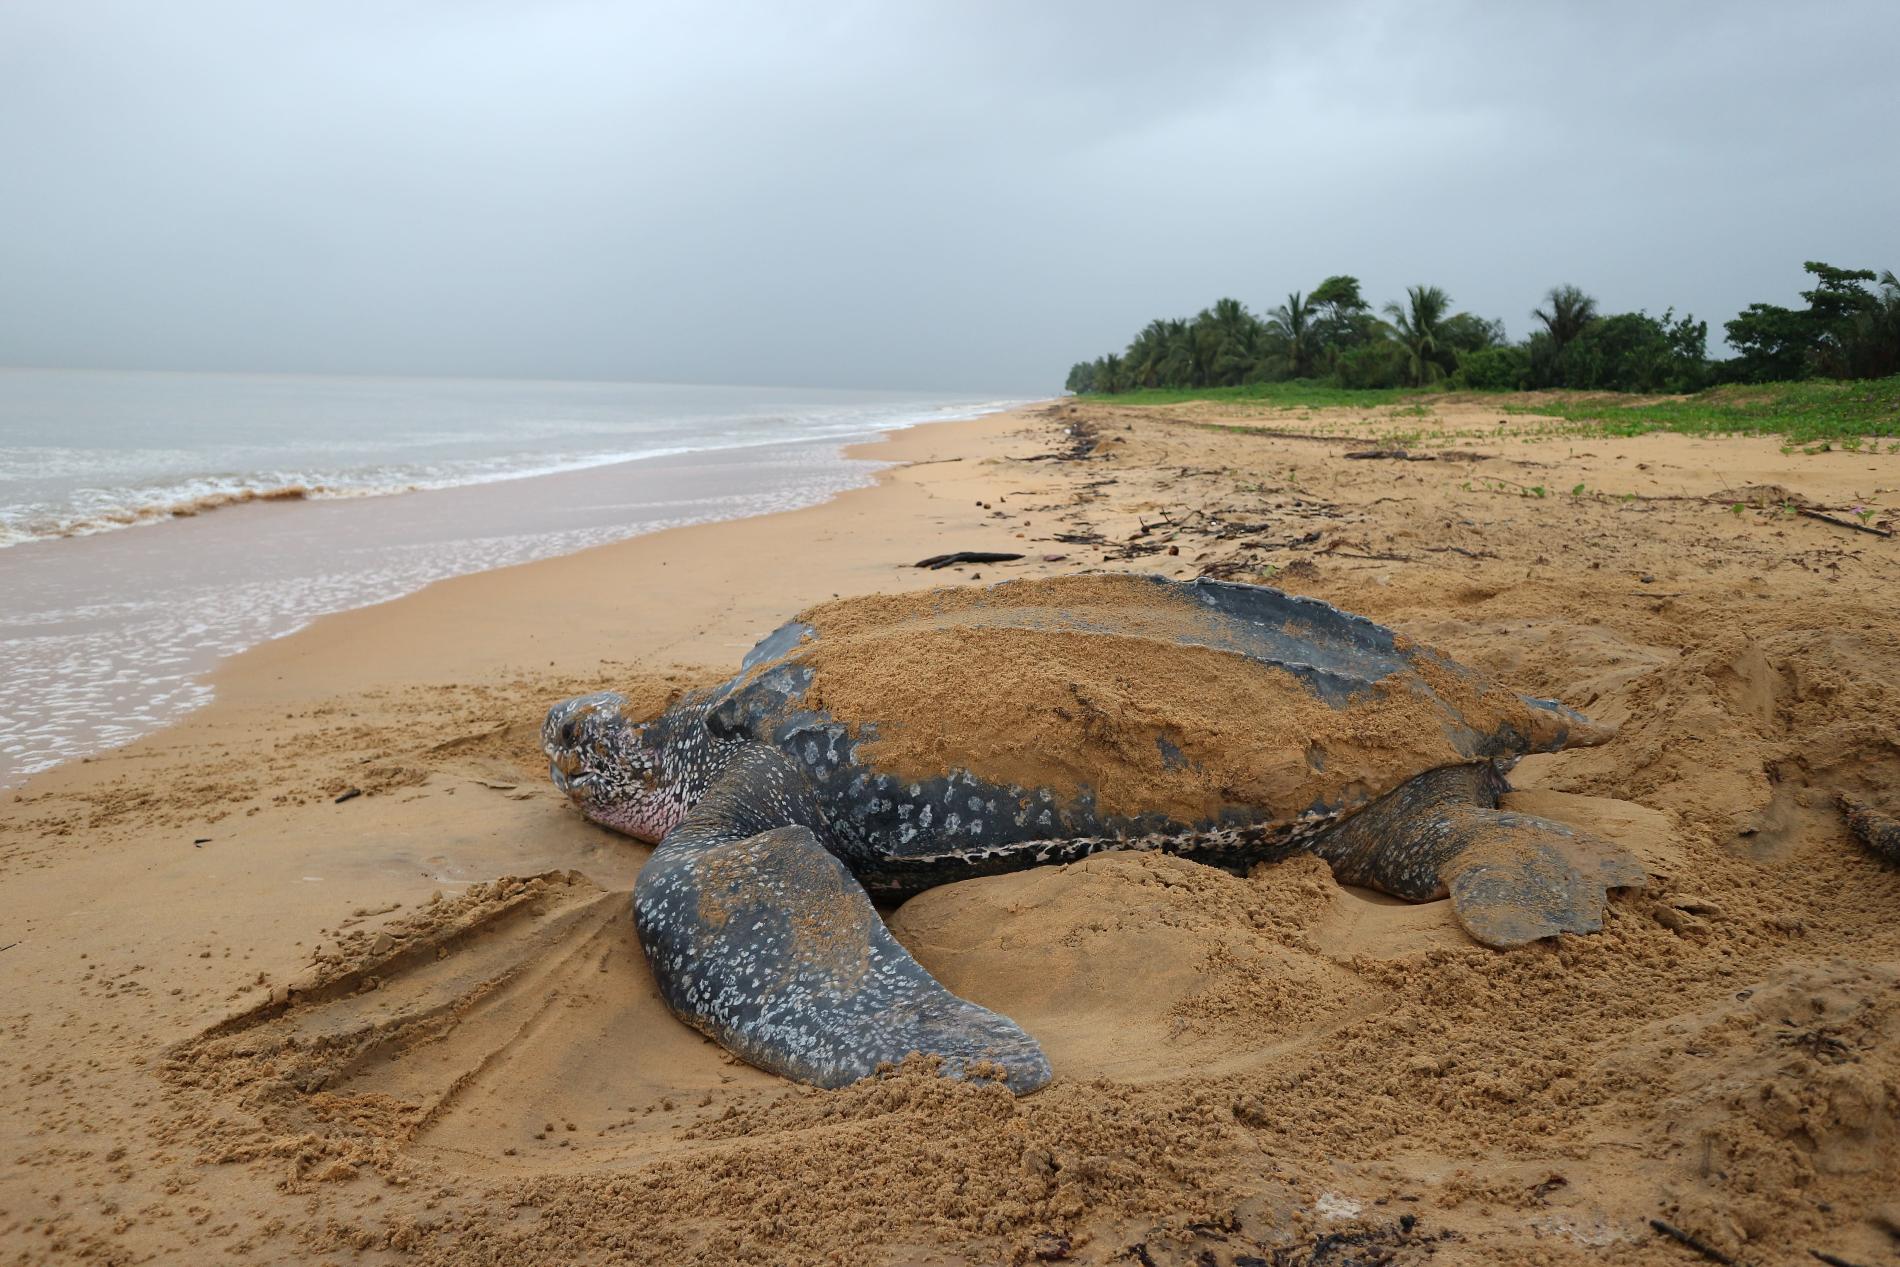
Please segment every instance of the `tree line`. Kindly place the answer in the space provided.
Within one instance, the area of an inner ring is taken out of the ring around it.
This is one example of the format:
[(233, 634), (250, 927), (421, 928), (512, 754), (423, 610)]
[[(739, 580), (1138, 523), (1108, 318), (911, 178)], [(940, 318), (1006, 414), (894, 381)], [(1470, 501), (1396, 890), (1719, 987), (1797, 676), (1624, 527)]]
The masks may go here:
[(1712, 362), (1707, 355), (1707, 323), (1668, 311), (1602, 314), (1595, 299), (1574, 285), (1554, 286), (1532, 314), (1539, 327), (1524, 341), (1509, 342), (1501, 322), (1453, 310), (1451, 297), (1438, 286), (1420, 285), (1376, 311), (1352, 275), (1333, 275), (1305, 294), (1296, 291), (1263, 316), (1226, 297), (1191, 318), (1153, 319), (1120, 351), (1073, 365), (1064, 387), (1076, 393), (1114, 393), (1147, 388), (1206, 388), (1300, 379), (1347, 388), (1425, 387), (1435, 384), (1482, 390), (1565, 388), (1643, 392), (1689, 392), (1718, 383), (1876, 377), (1900, 373), (1900, 282), (1892, 271), (1849, 270), (1810, 260), (1803, 268), (1814, 279), (1799, 310), (1756, 302), (1724, 326), (1735, 357)]

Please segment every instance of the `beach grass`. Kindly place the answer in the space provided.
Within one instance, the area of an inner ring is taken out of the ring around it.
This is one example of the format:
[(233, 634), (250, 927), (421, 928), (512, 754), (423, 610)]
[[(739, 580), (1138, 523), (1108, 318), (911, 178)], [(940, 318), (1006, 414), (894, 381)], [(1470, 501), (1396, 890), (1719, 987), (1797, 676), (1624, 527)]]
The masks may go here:
[(1870, 380), (1816, 380), (1755, 385), (1725, 385), (1689, 395), (1643, 396), (1554, 390), (1535, 392), (1452, 392), (1441, 388), (1344, 389), (1303, 381), (1204, 389), (1148, 389), (1086, 398), (1111, 404), (1166, 405), (1200, 401), (1245, 403), (1291, 409), (1381, 409), (1393, 415), (1426, 416), (1432, 403), (1486, 403), (1505, 413), (1557, 418), (1603, 434), (1634, 435), (1656, 430), (1689, 433), (1781, 435), (1793, 445), (1858, 445), (1900, 440), (1900, 375)]
[(1625, 400), (1603, 395), (1580, 396), (1558, 392), (1537, 394), (1551, 398), (1503, 405), (1505, 412), (1545, 414), (1588, 424), (1607, 434), (1632, 435), (1661, 430), (1687, 433), (1780, 435), (1797, 445), (1832, 444), (1855, 446), (1875, 438), (1900, 438), (1900, 377), (1869, 380), (1828, 380), (1716, 387), (1693, 395)]

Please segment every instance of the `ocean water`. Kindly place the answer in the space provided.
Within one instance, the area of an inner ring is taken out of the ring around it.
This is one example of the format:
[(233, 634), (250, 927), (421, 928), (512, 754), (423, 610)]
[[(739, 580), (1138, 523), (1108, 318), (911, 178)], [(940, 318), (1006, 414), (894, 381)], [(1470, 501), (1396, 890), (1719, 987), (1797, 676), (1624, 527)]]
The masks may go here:
[(552, 556), (672, 526), (799, 507), (869, 481), (877, 464), (842, 458), (842, 446), (909, 423), (977, 416), (1017, 402), (977, 397), (645, 384), (118, 373), (0, 370), (0, 787), (66, 759), (125, 742), (177, 718), (211, 697), (205, 678), (218, 659), (301, 627), (319, 615), (391, 599), (444, 577)]
[(378, 496), (516, 479), (668, 455), (806, 439), (848, 440), (921, 420), (969, 416), (1010, 402), (877, 393), (620, 383), (115, 373), (0, 370), (0, 546), (149, 524), (243, 501)]

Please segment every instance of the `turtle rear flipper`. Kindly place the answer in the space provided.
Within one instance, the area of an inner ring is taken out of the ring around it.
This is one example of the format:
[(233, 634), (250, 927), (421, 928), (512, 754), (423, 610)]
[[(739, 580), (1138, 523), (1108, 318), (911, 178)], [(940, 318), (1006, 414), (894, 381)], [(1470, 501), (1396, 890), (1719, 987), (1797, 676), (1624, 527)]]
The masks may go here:
[(761, 819), (804, 816), (782, 757), (756, 748), (734, 763), (715, 788), (664, 841), (642, 871), (634, 901), (636, 927), (662, 993), (675, 1014), (745, 1060), (763, 1069), (822, 1087), (844, 1087), (914, 1053), (941, 1058), (944, 1073), (962, 1077), (1000, 1076), (1019, 1095), (1048, 1083), (1052, 1071), (1035, 1040), (1009, 1019), (956, 996), (935, 979), (891, 936), (859, 883), (804, 824), (761, 827)]
[(1435, 770), (1405, 783), (1333, 830), (1313, 847), (1343, 883), (1366, 885), (1415, 902), (1450, 896), (1459, 920), (1477, 941), (1505, 949), (1563, 932), (1598, 932), (1607, 889), (1643, 885), (1648, 877), (1636, 856), (1620, 845), (1554, 820), (1492, 808), (1506, 786), (1501, 772), (1489, 762)]
[(1607, 889), (1640, 886), (1648, 879), (1642, 865), (1622, 846), (1552, 820), (1478, 807), (1456, 807), (1445, 815), (1456, 825), (1463, 844), (1439, 869), (1459, 920), (1475, 939), (1492, 947), (1509, 948), (1563, 932), (1584, 933), (1600, 931)]

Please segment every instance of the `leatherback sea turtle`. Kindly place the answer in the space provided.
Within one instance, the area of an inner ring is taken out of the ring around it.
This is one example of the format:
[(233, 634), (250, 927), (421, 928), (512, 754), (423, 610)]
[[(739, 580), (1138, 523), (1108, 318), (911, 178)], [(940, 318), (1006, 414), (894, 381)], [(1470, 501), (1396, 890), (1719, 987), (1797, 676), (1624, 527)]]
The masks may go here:
[(1156, 848), (1235, 871), (1305, 850), (1326, 859), (1338, 879), (1416, 901), (1445, 897), (1475, 939), (1498, 948), (1600, 927), (1606, 888), (1643, 884), (1644, 870), (1624, 848), (1560, 823), (1495, 808), (1518, 756), (1605, 741), (1612, 732), (1559, 703), (1520, 696), (1370, 620), (1266, 587), (1137, 576), (1078, 576), (836, 601), (805, 613), (759, 642), (727, 683), (687, 694), (651, 721), (627, 716), (625, 698), (605, 691), (561, 702), (548, 713), (543, 735), (554, 781), (589, 819), (658, 845), (633, 894), (636, 928), (665, 999), (678, 1016), (756, 1066), (825, 1087), (845, 1085), (913, 1052), (938, 1056), (952, 1075), (1002, 1077), (1020, 1094), (1052, 1076), (1038, 1045), (1011, 1020), (950, 994), (887, 932), (873, 904), (957, 880), (1082, 858), (1103, 849)]

